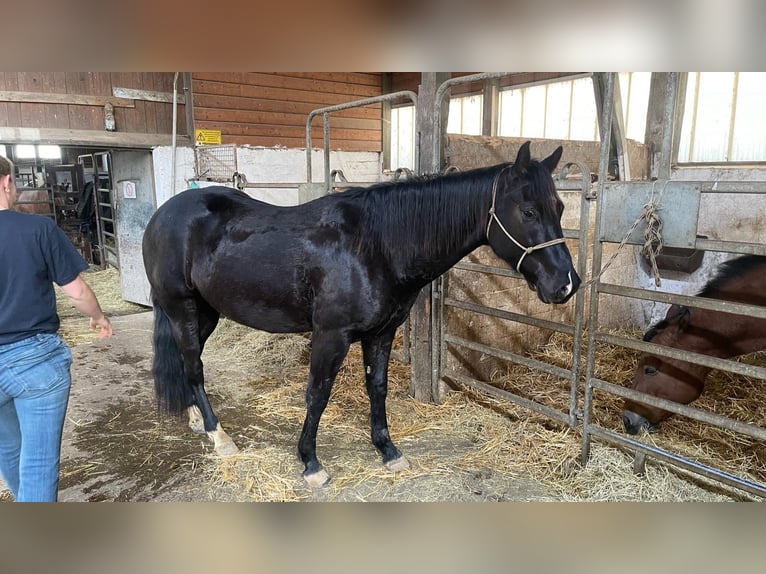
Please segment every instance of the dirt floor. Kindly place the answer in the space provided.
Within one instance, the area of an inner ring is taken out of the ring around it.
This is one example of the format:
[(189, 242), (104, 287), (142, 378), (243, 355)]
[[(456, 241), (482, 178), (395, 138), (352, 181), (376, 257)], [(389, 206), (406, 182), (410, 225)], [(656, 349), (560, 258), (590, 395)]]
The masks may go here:
[[(580, 439), (576, 432), (548, 424), (522, 410), (458, 392), (449, 393), (441, 406), (418, 403), (408, 396), (409, 368), (392, 360), (388, 404), (391, 436), (412, 464), (412, 469), (394, 475), (386, 471), (369, 440), (368, 409), (358, 345), (354, 345), (340, 373), (318, 434), (318, 456), (333, 479), (327, 487), (313, 490), (305, 485), (295, 450), (305, 412), (303, 399), (308, 341), (302, 337), (280, 338), (223, 324), (213, 336), (203, 357), (208, 391), (219, 418), (242, 452), (225, 460), (215, 454), (206, 436), (192, 433), (184, 421), (161, 416), (155, 409), (151, 375), (152, 312), (99, 294), (114, 326), (114, 338), (99, 342), (87, 328), (87, 320), (65, 308), (60, 309), (63, 335), (73, 348), (72, 391), (63, 434), (60, 501), (597, 501), (605, 500), (718, 501), (748, 499), (738, 494), (712, 487), (660, 465), (648, 465), (644, 477), (633, 474), (631, 457), (604, 445), (595, 444), (587, 467), (579, 467)], [(91, 281), (97, 293), (102, 290), (95, 275)], [(104, 283), (115, 283), (116, 273), (109, 274)]]
[[(159, 417), (154, 407), (151, 374), (151, 312), (113, 318), (115, 336), (109, 341), (79, 345), (73, 348), (73, 384), (64, 436), (60, 492), (61, 501), (217, 501), (266, 500), (439, 500), (462, 501), (506, 500), (552, 500), (544, 485), (530, 478), (507, 476), (487, 468), (449, 470), (449, 462), (476, 448), (475, 442), (465, 438), (453, 443), (436, 429), (419, 435), (416, 441), (400, 440), (399, 445), (413, 463), (413, 469), (400, 477), (379, 471), (383, 478), (334, 488), (333, 483), (344, 483), (344, 474), (358, 474), (358, 469), (349, 467), (343, 459), (361, 455), (372, 468), (383, 466), (369, 441), (361, 440), (358, 432), (337, 432), (323, 420), (318, 443), (320, 457), (333, 478), (331, 486), (314, 491), (305, 486), (300, 474), (302, 467), (294, 453), (302, 419), (303, 401), (301, 385), (295, 385), (284, 397), (297, 415), (278, 427), (252, 407), (258, 396), (278, 389), (278, 379), (263, 380), (256, 388), (245, 383), (254, 376), (246, 364), (236, 365), (207, 356), (205, 364), (211, 395), (218, 415), (243, 453), (225, 462), (216, 456), (207, 437), (190, 432), (184, 421)], [(271, 466), (277, 457), (280, 475), (264, 477), (270, 492), (265, 492), (256, 478), (240, 476), (249, 472), (242, 467), (256, 465), (259, 452), (266, 452)], [(419, 459), (442, 457), (438, 469), (418, 469)], [(364, 396), (361, 380), (358, 390)], [(240, 385), (227, 383), (239, 379)]]

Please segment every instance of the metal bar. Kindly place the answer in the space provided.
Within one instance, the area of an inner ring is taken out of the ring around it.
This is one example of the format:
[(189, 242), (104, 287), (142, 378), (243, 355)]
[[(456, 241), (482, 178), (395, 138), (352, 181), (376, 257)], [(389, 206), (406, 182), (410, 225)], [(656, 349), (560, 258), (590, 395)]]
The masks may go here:
[(565, 424), (571, 428), (574, 426), (572, 419), (564, 413), (508, 391), (504, 390), (449, 370), (444, 373), (442, 378), (479, 392), (486, 394), (498, 399), (503, 400), (517, 404), (527, 409), (541, 414)]
[(457, 308), (498, 318), (517, 322), (532, 326), (550, 330), (567, 334), (571, 336), (575, 333), (572, 326), (565, 324), (529, 316), (509, 311), (494, 308), (452, 298), (446, 298), (444, 302), (446, 306)]
[(475, 263), (463, 261), (461, 261), (454, 265), (452, 269), (456, 269), (474, 272), (477, 272), (519, 279), (523, 279), (522, 275), (514, 270), (508, 268)]
[[(589, 324), (587, 343), (585, 384), (583, 403), (583, 423), (585, 430), (589, 427), (592, 414), (592, 397), (593, 393), (590, 381), (594, 375), (595, 363), (595, 334), (598, 324), (599, 299), (597, 280), (591, 283), (590, 295)], [(598, 178), (598, 195), (602, 196), (605, 184), (606, 186), (611, 137), (613, 89), (613, 74), (607, 74), (605, 85), (604, 103), (599, 123), (601, 142)], [(598, 201), (594, 232), (594, 241), (592, 261), (592, 277), (597, 278), (602, 266), (602, 243), (599, 239), (603, 213), (603, 202)], [(589, 457), (590, 447), (590, 436), (589, 432), (583, 432), (582, 439), (581, 457), (584, 465)]]
[(626, 387), (622, 387), (597, 378), (592, 378), (592, 387), (608, 392), (626, 399), (659, 408), (702, 422), (710, 424), (766, 442), (766, 429), (753, 424), (743, 422), (665, 399), (634, 390)]
[(599, 283), (598, 292), (605, 294), (624, 296), (638, 299), (656, 301), (664, 303), (676, 304), (691, 307), (754, 317), (766, 319), (766, 307), (755, 305), (696, 296), (691, 296), (650, 290), (614, 284)]
[(659, 179), (669, 180), (671, 177), (672, 151), (672, 147), (676, 99), (678, 91), (678, 84), (679, 76), (678, 72), (669, 72), (667, 76), (667, 86), (662, 118), (663, 128), (658, 175)]
[(599, 341), (628, 348), (658, 356), (671, 358), (683, 361), (695, 363), (709, 368), (723, 370), (745, 376), (758, 378), (766, 380), (766, 368), (730, 360), (723, 359), (689, 351), (681, 350), (648, 342), (640, 341), (608, 333), (595, 333), (595, 338)]
[(307, 117), (306, 126), (306, 143), (307, 183), (312, 183), (311, 148), (311, 125), (312, 121), (317, 115), (359, 107), (406, 98), (410, 99), (417, 108), (417, 95), (412, 91), (406, 90), (369, 98), (354, 101), (318, 109), (311, 111)]
[(445, 334), (444, 339), (445, 342), (487, 354), (506, 361), (511, 362), (525, 366), (531, 369), (542, 371), (551, 375), (566, 379), (570, 379), (571, 371), (551, 364), (519, 355), (511, 352), (498, 349), (472, 341), (467, 340), (450, 334)]
[[(584, 282), (586, 276), (587, 258), (591, 197), (591, 176), (589, 168), (584, 164), (571, 162), (564, 165), (559, 173), (559, 179), (565, 178), (571, 167), (576, 166), (582, 175), (581, 186), (581, 203), (577, 269), (579, 275)], [(577, 416), (578, 394), (582, 368), (582, 350), (584, 326), (585, 325), (584, 316), (585, 296), (584, 289), (579, 289), (575, 296), (575, 315), (573, 341), (572, 372), (570, 384), (570, 398), (569, 411), (571, 416)]]
[(758, 484), (689, 459), (662, 449), (619, 435), (599, 427), (592, 427), (588, 433), (598, 437), (610, 443), (627, 447), (652, 456), (662, 461), (689, 471), (737, 488), (762, 497), (766, 496), (766, 486)]
[(715, 240), (697, 238), (695, 244), (695, 248), (711, 251), (732, 253), (747, 254), (766, 256), (766, 245), (764, 244)]

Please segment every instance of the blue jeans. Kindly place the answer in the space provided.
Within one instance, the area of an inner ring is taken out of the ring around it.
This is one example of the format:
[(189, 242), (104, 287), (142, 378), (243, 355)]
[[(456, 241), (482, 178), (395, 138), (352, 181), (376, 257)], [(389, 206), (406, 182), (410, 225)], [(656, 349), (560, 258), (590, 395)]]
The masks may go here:
[(57, 497), (62, 431), (69, 396), (71, 353), (66, 344), (56, 334), (38, 334), (17, 342), (0, 345), (0, 473), (17, 502), (55, 502)]

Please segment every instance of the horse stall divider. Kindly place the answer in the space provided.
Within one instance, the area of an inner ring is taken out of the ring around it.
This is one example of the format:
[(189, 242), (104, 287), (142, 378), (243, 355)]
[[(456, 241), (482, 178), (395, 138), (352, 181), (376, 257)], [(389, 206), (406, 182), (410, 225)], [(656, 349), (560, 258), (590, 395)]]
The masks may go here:
[[(581, 456), (583, 466), (588, 461), (592, 436), (633, 452), (635, 456), (634, 471), (643, 472), (645, 457), (649, 456), (667, 464), (762, 497), (766, 497), (766, 486), (653, 445), (617, 433), (594, 423), (594, 389), (636, 402), (652, 406), (762, 441), (766, 441), (765, 428), (664, 399), (605, 381), (594, 376), (596, 346), (601, 343), (624, 347), (662, 357), (669, 357), (716, 369), (766, 380), (766, 369), (688, 351), (636, 340), (599, 330), (599, 308), (601, 295), (615, 296), (682, 305), (761, 318), (766, 318), (766, 308), (761, 306), (661, 292), (615, 284), (601, 280), (602, 262), (602, 244), (619, 242), (617, 238), (627, 232), (624, 221), (615, 222), (611, 194), (623, 199), (626, 191), (642, 197), (646, 192), (647, 182), (607, 182), (605, 176), (608, 150), (602, 149), (595, 232), (588, 332)], [(695, 249), (727, 253), (766, 255), (766, 245), (749, 242), (715, 240), (696, 237), (697, 219), (689, 223), (688, 213), (678, 214), (676, 210), (663, 211), (663, 237), (690, 237)], [(675, 188), (694, 186), (699, 194), (766, 194), (766, 181), (692, 181), (670, 180), (669, 161), (665, 179), (656, 181), (657, 189), (669, 186), (666, 196)], [(606, 106), (602, 125), (610, 130), (611, 110)], [(643, 238), (624, 243), (643, 244)], [(672, 229), (679, 226), (689, 229)]]
[[(338, 188), (347, 187), (358, 187), (372, 185), (380, 182), (350, 182), (344, 181), (338, 186), (333, 185), (336, 175), (345, 180), (341, 170), (330, 171), (330, 113), (354, 108), (406, 99), (411, 101), (417, 115), (418, 103), (418, 95), (411, 91), (405, 90), (348, 102), (341, 104), (316, 109), (310, 112), (306, 121), (306, 182), (305, 189), (310, 198), (316, 194), (316, 186), (313, 182), (312, 167), (312, 148), (311, 125), (315, 117), (321, 115), (323, 119), (323, 125), (324, 193), (331, 193)], [(402, 352), (392, 351), (391, 356), (404, 364), (410, 364), (410, 318), (408, 317), (402, 326)], [(414, 172), (419, 173), (420, 166), (419, 155), (419, 146), (415, 145)]]

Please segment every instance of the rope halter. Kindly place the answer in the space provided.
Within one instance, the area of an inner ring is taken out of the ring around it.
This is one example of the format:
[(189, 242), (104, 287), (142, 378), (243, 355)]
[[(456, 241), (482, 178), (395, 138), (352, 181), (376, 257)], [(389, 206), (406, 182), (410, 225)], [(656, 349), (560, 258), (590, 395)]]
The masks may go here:
[(493, 182), (492, 195), (492, 201), (489, 213), (489, 220), (486, 232), (487, 238), (489, 241), (489, 234), (493, 219), (503, 232), (516, 246), (520, 248), (523, 252), (516, 266), (516, 272), (521, 273), (520, 268), (525, 257), (532, 252), (551, 246), (566, 242), (564, 237), (551, 240), (529, 247), (523, 245), (510, 234), (498, 217), (495, 209), (497, 189), (500, 177), (504, 171), (511, 166), (506, 166), (498, 173)]

